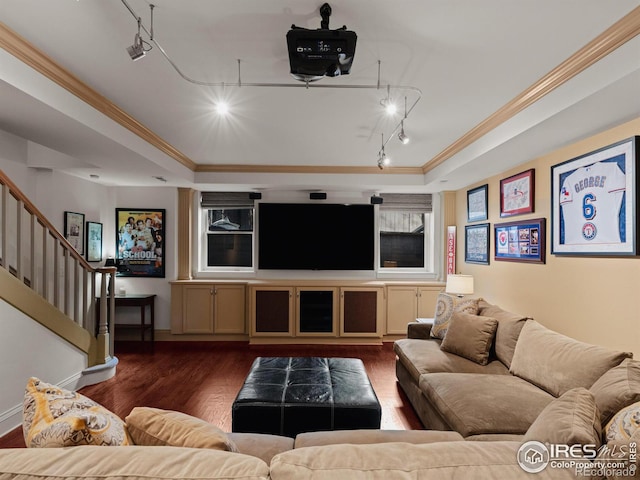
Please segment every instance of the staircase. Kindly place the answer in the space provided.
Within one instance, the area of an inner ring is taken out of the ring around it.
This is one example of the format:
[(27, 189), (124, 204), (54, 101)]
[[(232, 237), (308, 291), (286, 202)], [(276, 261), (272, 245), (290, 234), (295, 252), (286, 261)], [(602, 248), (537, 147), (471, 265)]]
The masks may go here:
[[(114, 324), (115, 299), (113, 290), (108, 292), (108, 284), (114, 282), (116, 267), (93, 268), (0, 169), (0, 298), (76, 347), (87, 355), (88, 370), (99, 370), (103, 368), (114, 368), (117, 361), (113, 355), (113, 342), (109, 326)], [(100, 315), (96, 315), (97, 296), (100, 298)]]

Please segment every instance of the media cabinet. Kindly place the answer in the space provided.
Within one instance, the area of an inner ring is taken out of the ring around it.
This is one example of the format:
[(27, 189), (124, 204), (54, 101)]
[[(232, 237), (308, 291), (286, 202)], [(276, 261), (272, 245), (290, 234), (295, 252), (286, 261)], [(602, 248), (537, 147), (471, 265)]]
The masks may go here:
[(180, 280), (171, 282), (171, 335), (209, 335), (216, 339), (247, 339), (253, 344), (290, 343), (382, 343), (383, 339), (406, 334), (407, 324), (419, 317), (433, 317), (438, 293), (445, 287), (440, 282), (328, 281), (294, 280), (252, 281)]

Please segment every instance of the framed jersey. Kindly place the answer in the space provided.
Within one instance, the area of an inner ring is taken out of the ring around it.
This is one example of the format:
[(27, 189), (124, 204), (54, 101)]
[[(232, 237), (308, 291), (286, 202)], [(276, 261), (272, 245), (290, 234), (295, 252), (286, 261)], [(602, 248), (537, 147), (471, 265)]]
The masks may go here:
[(551, 167), (552, 221), (552, 253), (558, 255), (638, 255), (637, 217), (638, 205), (637, 188), (640, 170), (638, 152), (640, 144), (640, 137), (636, 136)]

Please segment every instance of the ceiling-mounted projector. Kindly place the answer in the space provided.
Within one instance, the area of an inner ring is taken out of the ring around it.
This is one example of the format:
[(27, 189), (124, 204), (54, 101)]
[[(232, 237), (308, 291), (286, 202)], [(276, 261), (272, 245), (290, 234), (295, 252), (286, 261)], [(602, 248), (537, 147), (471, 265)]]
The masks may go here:
[(355, 32), (347, 30), (345, 25), (341, 29), (329, 30), (329, 18), (331, 14), (331, 6), (326, 2), (320, 9), (322, 20), (320, 29), (312, 30), (292, 25), (291, 29), (287, 34), (287, 41), (290, 64), (290, 71), (293, 77), (300, 81), (311, 82), (321, 79), (326, 76), (332, 77), (349, 74), (355, 52), (357, 36)]

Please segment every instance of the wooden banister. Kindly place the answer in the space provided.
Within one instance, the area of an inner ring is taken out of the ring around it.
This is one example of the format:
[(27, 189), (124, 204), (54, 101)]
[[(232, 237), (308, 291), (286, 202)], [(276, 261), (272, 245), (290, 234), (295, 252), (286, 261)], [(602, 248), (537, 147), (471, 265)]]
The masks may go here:
[[(96, 314), (96, 277), (100, 276), (102, 286), (99, 294), (102, 306), (114, 303), (114, 289), (107, 290), (107, 285), (115, 281), (116, 267), (93, 268), (8, 177), (4, 172), (0, 169), (1, 208), (0, 237), (2, 241), (0, 265), (78, 325), (88, 331), (96, 341), (92, 343), (94, 348), (90, 355), (90, 363), (106, 363), (113, 354), (113, 337), (110, 333), (110, 328), (114, 323), (115, 307), (102, 313), (100, 326), (95, 324)], [(25, 212), (29, 217), (28, 221), (24, 221)], [(42, 234), (38, 235), (37, 230), (42, 227)], [(29, 268), (22, 267), (29, 261)]]

